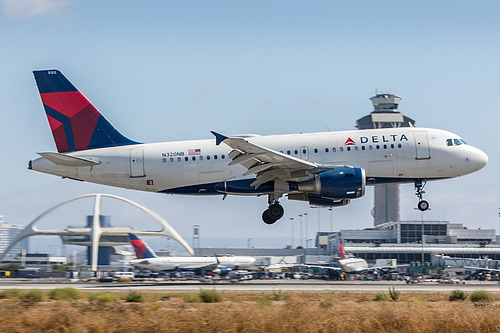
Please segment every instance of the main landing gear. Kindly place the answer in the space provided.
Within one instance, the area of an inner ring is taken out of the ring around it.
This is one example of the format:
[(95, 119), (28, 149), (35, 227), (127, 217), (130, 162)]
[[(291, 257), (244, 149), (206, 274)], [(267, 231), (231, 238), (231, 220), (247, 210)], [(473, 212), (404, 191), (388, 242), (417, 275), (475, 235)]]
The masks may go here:
[(423, 200), (423, 194), (426, 192), (422, 190), (425, 186), (427, 182), (426, 181), (422, 182), (421, 180), (416, 180), (415, 183), (416, 196), (419, 198), (419, 202), (417, 206), (420, 211), (425, 211), (429, 209), (429, 204), (427, 201)]
[(282, 218), (284, 214), (284, 209), (278, 201), (279, 200), (274, 200), (264, 212), (263, 211), (262, 217), (263, 221), (267, 224), (273, 224), (278, 220)]

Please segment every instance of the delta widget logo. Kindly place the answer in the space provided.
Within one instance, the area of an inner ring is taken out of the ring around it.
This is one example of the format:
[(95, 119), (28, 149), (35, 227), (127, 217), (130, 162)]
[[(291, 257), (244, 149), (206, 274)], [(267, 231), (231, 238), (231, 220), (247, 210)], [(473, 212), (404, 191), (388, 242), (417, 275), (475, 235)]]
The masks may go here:
[(345, 141), (345, 145), (355, 145), (355, 143), (350, 137)]

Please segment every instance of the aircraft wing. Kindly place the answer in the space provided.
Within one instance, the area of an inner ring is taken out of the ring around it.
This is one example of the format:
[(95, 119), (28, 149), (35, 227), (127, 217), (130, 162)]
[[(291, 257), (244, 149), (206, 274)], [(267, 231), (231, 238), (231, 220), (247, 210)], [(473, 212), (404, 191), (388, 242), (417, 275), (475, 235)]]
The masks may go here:
[(282, 153), (278, 151), (253, 143), (241, 137), (228, 137), (213, 131), (211, 132), (216, 138), (216, 144), (224, 143), (233, 149), (228, 156), (232, 159), (229, 165), (235, 165), (240, 164), (248, 170), (242, 175), (247, 176), (252, 174), (256, 174), (256, 180), (250, 185), (257, 188), (264, 183), (273, 180), (278, 179), (286, 181), (294, 178), (307, 176), (305, 171), (326, 168), (331, 168), (335, 166), (324, 166), (320, 164), (308, 161)]

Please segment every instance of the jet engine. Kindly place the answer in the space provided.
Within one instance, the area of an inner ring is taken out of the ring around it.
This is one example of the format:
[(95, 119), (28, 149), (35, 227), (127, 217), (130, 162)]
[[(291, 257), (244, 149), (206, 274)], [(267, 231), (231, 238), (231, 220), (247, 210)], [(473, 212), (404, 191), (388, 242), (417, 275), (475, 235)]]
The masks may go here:
[(315, 194), (320, 195), (315, 201), (319, 203), (317, 200), (332, 199), (349, 199), (358, 198), (364, 195), (366, 182), (365, 173), (365, 169), (352, 167), (353, 168), (342, 168), (323, 171), (315, 174), (314, 178), (308, 181), (298, 183), (296, 189), (300, 192)]

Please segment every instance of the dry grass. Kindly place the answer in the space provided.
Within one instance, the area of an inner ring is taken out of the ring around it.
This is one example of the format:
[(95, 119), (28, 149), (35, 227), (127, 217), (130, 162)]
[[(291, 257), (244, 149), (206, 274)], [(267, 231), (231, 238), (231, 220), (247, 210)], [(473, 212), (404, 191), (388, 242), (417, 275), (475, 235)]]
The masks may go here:
[[(258, 332), (376, 332), (500, 332), (500, 305), (495, 302), (479, 305), (470, 301), (460, 302), (450, 302), (448, 294), (402, 294), (397, 302), (374, 302), (375, 294), (365, 293), (334, 293), (326, 294), (304, 293), (287, 293), (287, 297), (276, 300), (275, 294), (227, 293), (223, 295), (223, 301), (219, 303), (184, 303), (182, 293), (161, 294), (145, 293), (145, 303), (128, 303), (124, 301), (126, 294), (119, 294), (121, 301), (111, 302), (90, 302), (86, 300), (70, 301), (54, 301), (28, 304), (11, 299), (0, 300), (0, 327), (2, 332), (70, 332), (74, 333), (127, 332)], [(272, 301), (262, 305), (262, 298)]]

